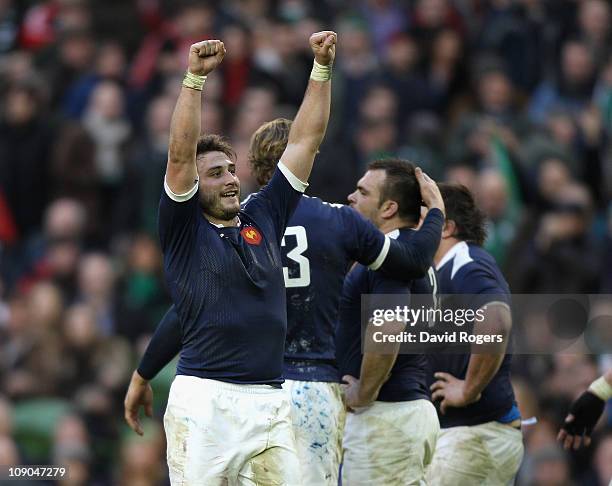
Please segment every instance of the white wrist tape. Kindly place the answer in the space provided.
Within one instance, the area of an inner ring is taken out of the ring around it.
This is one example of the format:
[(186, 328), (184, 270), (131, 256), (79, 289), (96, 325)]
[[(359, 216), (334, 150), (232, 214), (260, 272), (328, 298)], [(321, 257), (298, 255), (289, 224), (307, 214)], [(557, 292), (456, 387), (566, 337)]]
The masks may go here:
[(601, 399), (606, 401), (612, 398), (612, 387), (603, 376), (593, 382), (589, 387), (589, 391), (590, 391)]
[(331, 80), (332, 68), (332, 64), (324, 65), (318, 64), (315, 59), (311, 73), (310, 78), (316, 81), (325, 82)]

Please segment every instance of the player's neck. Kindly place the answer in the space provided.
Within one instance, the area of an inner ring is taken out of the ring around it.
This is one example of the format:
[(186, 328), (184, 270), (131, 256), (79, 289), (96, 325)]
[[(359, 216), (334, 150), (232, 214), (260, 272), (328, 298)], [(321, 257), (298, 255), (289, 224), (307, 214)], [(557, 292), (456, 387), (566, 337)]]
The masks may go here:
[(455, 245), (462, 240), (452, 237), (448, 238), (442, 238), (435, 255), (434, 256), (434, 264), (436, 267), (444, 257)]
[(389, 220), (385, 220), (377, 227), (383, 234), (387, 234), (395, 230), (407, 228), (414, 228), (415, 226), (414, 224), (398, 218), (394, 218)]
[(208, 214), (204, 213), (204, 216), (208, 221), (216, 226), (229, 227), (235, 227), (239, 226), (240, 221), (237, 215), (229, 220), (222, 220)]

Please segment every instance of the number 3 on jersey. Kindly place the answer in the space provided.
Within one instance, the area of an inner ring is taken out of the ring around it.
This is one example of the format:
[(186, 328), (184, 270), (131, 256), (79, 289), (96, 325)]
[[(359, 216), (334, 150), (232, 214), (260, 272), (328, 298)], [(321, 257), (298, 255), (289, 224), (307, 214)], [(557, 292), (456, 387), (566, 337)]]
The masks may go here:
[(286, 253), (286, 257), (299, 265), (297, 276), (294, 271), (290, 277), (288, 267), (283, 267), (283, 274), (286, 288), (301, 287), (305, 287), (310, 285), (310, 267), (309, 260), (303, 254), (308, 248), (308, 242), (305, 228), (302, 226), (291, 226), (286, 228), (284, 236), (281, 242), (282, 247), (286, 246), (285, 240), (287, 236), (295, 237), (296, 241), (296, 247)]

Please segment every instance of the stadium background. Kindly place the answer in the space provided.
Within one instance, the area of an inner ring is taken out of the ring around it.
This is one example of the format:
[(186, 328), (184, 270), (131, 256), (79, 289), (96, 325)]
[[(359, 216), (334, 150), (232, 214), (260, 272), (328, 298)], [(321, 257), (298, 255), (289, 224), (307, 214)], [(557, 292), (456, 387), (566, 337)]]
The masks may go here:
[[(162, 278), (156, 232), (156, 212), (165, 165), (169, 124), (190, 43), (205, 38), (221, 38), (228, 52), (219, 72), (211, 75), (204, 89), (203, 130), (227, 135), (237, 150), (243, 195), (255, 189), (246, 160), (249, 136), (263, 122), (279, 116), (292, 117), (302, 97), (311, 64), (307, 35), (323, 28), (334, 28), (339, 36), (330, 127), (314, 169), (309, 194), (343, 203), (369, 160), (395, 154), (415, 161), (438, 180), (460, 181), (472, 189), (490, 220), (487, 246), (503, 268), (514, 293), (561, 292), (612, 293), (612, 150), (612, 29), (610, 4), (603, 0), (278, 0), (241, 0), (209, 2), (66, 0), (0, 2), (0, 464), (70, 464), (74, 484), (165, 485), (164, 439), (160, 419), (174, 369), (169, 366), (155, 382), (156, 420), (149, 422), (143, 439), (124, 426), (122, 403), (128, 379), (153, 329), (170, 302)], [(519, 485), (604, 485), (612, 475), (612, 437), (609, 407), (594, 446), (578, 453), (564, 453), (554, 440), (569, 403), (612, 363), (609, 356), (567, 355), (523, 356), (515, 360), (514, 384), (524, 417), (538, 416), (538, 425), (525, 427), (526, 454)]]

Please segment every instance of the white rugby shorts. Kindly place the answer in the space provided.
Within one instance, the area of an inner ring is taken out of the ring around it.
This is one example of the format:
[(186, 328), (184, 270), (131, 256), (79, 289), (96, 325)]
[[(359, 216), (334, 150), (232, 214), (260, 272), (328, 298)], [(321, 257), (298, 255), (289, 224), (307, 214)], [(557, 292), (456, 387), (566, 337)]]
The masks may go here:
[(171, 386), (164, 422), (167, 441), (167, 458), (172, 486), (212, 486), (223, 485), (274, 486), (281, 485), (294, 486), (301, 485), (301, 478), (291, 423), (289, 402), (283, 390), (266, 385), (242, 385), (226, 383), (214, 380), (178, 375)]
[(428, 470), (429, 484), (433, 486), (471, 486), (476, 484), (486, 486), (495, 486), (512, 485), (522, 460), (524, 451), (522, 434), (519, 429), (498, 422), (494, 421), (473, 426), (461, 426), (442, 429), (437, 443), (432, 463)]
[(303, 486), (338, 486), (338, 475), (342, 452), (342, 440), (345, 417), (345, 409), (339, 383), (286, 380), (283, 386), (291, 406), (291, 415), (296, 443), (296, 449), (303, 476), (302, 480)]
[(435, 408), (429, 400), (419, 400), (399, 402), (386, 402), (376, 401), (370, 406), (347, 415), (343, 445), (344, 453), (342, 472), (342, 486), (399, 485), (425, 485), (425, 473), (427, 465), (431, 462), (440, 426)]

